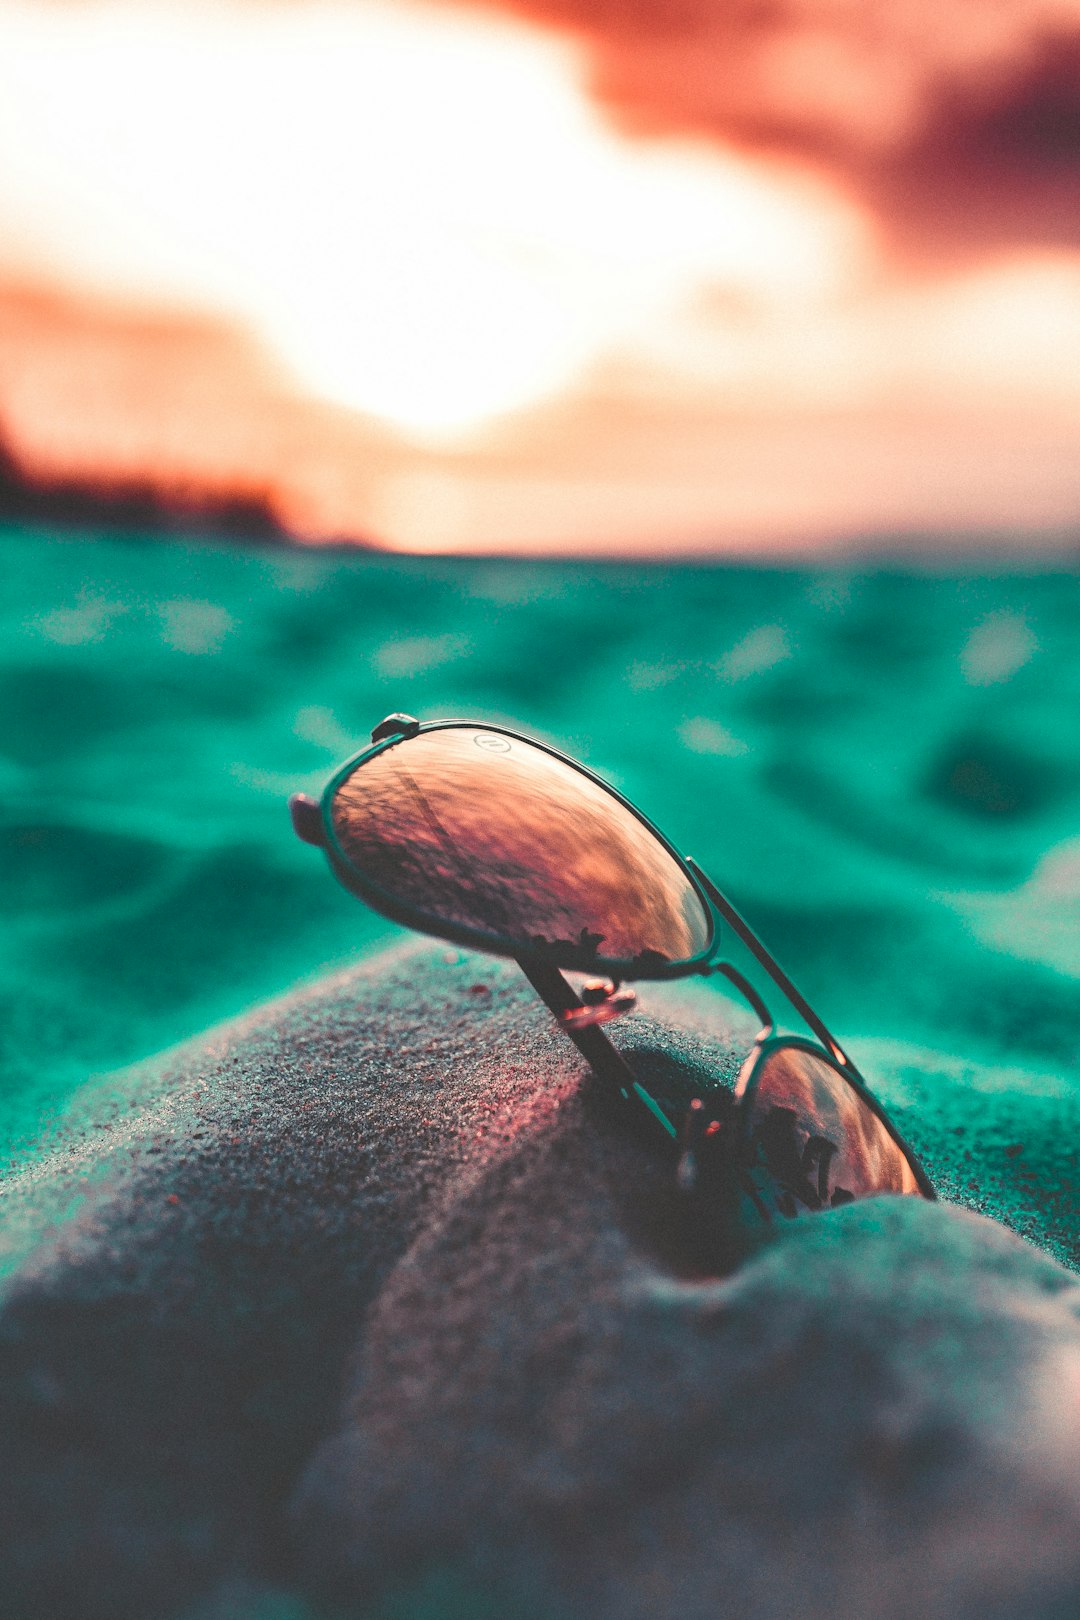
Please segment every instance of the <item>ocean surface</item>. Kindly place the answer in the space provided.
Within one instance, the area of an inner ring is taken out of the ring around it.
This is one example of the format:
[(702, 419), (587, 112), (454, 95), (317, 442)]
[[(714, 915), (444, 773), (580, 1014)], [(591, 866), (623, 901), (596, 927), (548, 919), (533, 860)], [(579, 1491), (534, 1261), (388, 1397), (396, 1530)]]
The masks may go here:
[(478, 717), (519, 727), (580, 757), (630, 796), (729, 892), (876, 1081), (876, 1069), (943, 1072), (1006, 1100), (1028, 1146), (1016, 1197), (1033, 1197), (1039, 1161), (1072, 1166), (1080, 1106), (1080, 575), (996, 563), (981, 570), (609, 565), (239, 550), (147, 538), (70, 537), (0, 530), (0, 817), (0, 1131), (16, 1163), (85, 1080), (122, 1068), (397, 936), (331, 880), (320, 856), (291, 836), (285, 798), (297, 788), (313, 792), (387, 711)]

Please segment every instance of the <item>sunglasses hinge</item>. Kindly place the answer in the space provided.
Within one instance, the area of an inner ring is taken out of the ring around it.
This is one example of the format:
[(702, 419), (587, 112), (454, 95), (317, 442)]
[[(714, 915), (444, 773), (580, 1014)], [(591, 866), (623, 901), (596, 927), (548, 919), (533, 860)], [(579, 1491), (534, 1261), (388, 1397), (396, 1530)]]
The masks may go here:
[(386, 717), (375, 726), (371, 733), (372, 744), (397, 736), (405, 739), (416, 735), (420, 729), (420, 722), (415, 717), (397, 712)]

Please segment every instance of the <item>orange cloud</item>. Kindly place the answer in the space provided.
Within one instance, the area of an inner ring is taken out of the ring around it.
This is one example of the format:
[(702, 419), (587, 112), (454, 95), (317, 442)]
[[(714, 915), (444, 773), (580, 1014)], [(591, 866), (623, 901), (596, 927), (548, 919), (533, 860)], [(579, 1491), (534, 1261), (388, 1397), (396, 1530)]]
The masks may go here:
[[(505, 419), (469, 445), (425, 451), (357, 414), (298, 396), (252, 341), (218, 320), (147, 313), (47, 292), (0, 287), (0, 424), (19, 460), (47, 482), (72, 480), (110, 490), (139, 484), (184, 507), (237, 499), (263, 503), (301, 538), (357, 537), (419, 552), (706, 553), (795, 552), (905, 536), (912, 546), (931, 544), (934, 531), (1027, 539), (1052, 548), (1074, 543), (1077, 508), (1074, 468), (1080, 417), (1080, 388), (1069, 392), (1068, 347), (1059, 341), (1067, 285), (1059, 271), (1035, 266), (1033, 284), (990, 277), (974, 302), (962, 283), (937, 298), (936, 311), (907, 293), (890, 309), (888, 351), (906, 356), (904, 386), (884, 357), (874, 384), (843, 399), (834, 378), (823, 400), (795, 400), (784, 377), (751, 407), (737, 385), (724, 400), (711, 385), (665, 382), (665, 372), (608, 367), (562, 397)], [(977, 405), (952, 374), (988, 351), (980, 321), (994, 329), (997, 372), (984, 370)], [(873, 320), (862, 330), (828, 340), (830, 348), (853, 351), (860, 386), (880, 340)], [(1039, 362), (1025, 392), (1004, 386), (1021, 359)]]
[(980, 251), (989, 245), (1080, 245), (1080, 4), (1075, 0), (817, 0), (619, 0), (500, 0), (500, 8), (586, 41), (591, 54), (593, 91), (625, 128), (636, 133), (704, 134), (726, 145), (803, 159), (837, 176), (862, 196), (900, 247), (925, 251)]
[[(0, 0), (0, 422), (18, 458), (44, 478), (160, 488), (169, 498), (260, 501), (304, 537), (353, 535), (415, 550), (701, 551), (815, 545), (861, 534), (1001, 529), (1061, 537), (1080, 513), (1074, 470), (1080, 427), (1080, 300), (1075, 103), (1078, 0), (1045, 4), (785, 3), (757, 9), (647, 0), (601, 12), (584, 0), (505, 0), (550, 25), (547, 34), (467, 9), (370, 0), (177, 6), (173, 0)], [(916, 268), (881, 249), (874, 218), (906, 249), (968, 257)], [(620, 135), (582, 91), (585, 59), (609, 108), (646, 140)]]
[(77, 484), (111, 493), (130, 488), (149, 488), (181, 508), (239, 500), (262, 505), (301, 537), (365, 536), (376, 489), (402, 459), (403, 449), (373, 421), (299, 395), (259, 346), (231, 323), (216, 318), (140, 309), (41, 286), (0, 285), (0, 447), (42, 485)]

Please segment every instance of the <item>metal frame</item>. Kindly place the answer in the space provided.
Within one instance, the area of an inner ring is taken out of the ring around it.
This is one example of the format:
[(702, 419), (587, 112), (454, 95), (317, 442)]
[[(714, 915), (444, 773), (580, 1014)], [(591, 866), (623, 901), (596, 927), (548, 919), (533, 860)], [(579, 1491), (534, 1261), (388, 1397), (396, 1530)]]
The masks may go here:
[[(718, 1115), (696, 1102), (676, 1121), (636, 1078), (633, 1068), (599, 1025), (573, 1028), (562, 1022), (562, 1014), (583, 1004), (561, 970), (603, 973), (618, 979), (644, 978), (668, 980), (696, 975), (722, 974), (753, 1008), (763, 1025), (741, 1070), (735, 1093), (736, 1112), (724, 1132), (724, 1162), (744, 1139), (751, 1110), (747, 1107), (767, 1057), (786, 1046), (801, 1048), (828, 1062), (881, 1122), (907, 1158), (924, 1198), (935, 1199), (935, 1190), (917, 1156), (897, 1130), (842, 1047), (740, 913), (695, 862), (685, 857), (633, 803), (582, 764), (548, 745), (511, 728), (458, 718), (421, 724), (406, 716), (392, 716), (375, 729), (372, 745), (347, 759), (331, 776), (318, 804), (298, 794), (290, 801), (295, 829), (304, 840), (322, 846), (336, 875), (348, 889), (390, 921), (466, 946), (513, 958), (597, 1075), (669, 1139), (680, 1143), (680, 1179), (688, 1186), (695, 1180), (695, 1158), (707, 1132), (718, 1129)], [(339, 785), (358, 769), (387, 750), (431, 731), (476, 727), (535, 747), (587, 778), (636, 818), (672, 857), (699, 898), (710, 928), (707, 944), (696, 956), (674, 963), (639, 962), (591, 956), (568, 945), (549, 946), (541, 954), (520, 941), (445, 921), (436, 915), (398, 901), (354, 866), (336, 836), (331, 807)], [(800, 1036), (777, 1035), (771, 1012), (753, 985), (733, 964), (717, 959), (721, 923), (727, 923), (817, 1039), (817, 1044)]]

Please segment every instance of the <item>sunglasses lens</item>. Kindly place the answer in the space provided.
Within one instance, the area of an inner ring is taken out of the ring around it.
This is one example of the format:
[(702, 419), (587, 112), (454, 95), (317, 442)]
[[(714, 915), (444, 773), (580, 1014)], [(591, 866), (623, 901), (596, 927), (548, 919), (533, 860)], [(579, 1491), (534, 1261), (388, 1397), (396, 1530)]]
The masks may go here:
[(919, 1194), (920, 1188), (906, 1154), (874, 1112), (827, 1059), (792, 1045), (771, 1052), (761, 1065), (749, 1099), (739, 1177), (743, 1216), (756, 1223), (827, 1208), (878, 1193)]
[(630, 963), (645, 977), (650, 967), (696, 957), (709, 943), (711, 926), (703, 905), (683, 869), (645, 825), (614, 796), (578, 770), (520, 739), (467, 726), (426, 731), (371, 758), (341, 783), (333, 799), (332, 816), (337, 842), (351, 864), (394, 902), (426, 913), (433, 921), (497, 936), (514, 955), (543, 943), (556, 947), (567, 966), (588, 961)]

